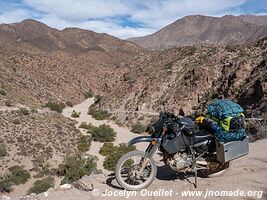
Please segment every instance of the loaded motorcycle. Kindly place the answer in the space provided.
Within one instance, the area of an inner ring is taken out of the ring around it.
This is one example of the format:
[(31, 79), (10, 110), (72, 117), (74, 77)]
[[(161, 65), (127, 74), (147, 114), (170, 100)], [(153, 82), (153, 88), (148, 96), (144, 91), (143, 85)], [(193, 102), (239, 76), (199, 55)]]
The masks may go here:
[(149, 126), (146, 132), (150, 134), (149, 136), (141, 136), (134, 138), (128, 142), (128, 145), (133, 145), (142, 142), (148, 142), (149, 144), (144, 152), (142, 151), (131, 151), (122, 156), (117, 162), (115, 170), (115, 177), (120, 186), (128, 190), (140, 190), (149, 186), (155, 178), (157, 173), (157, 165), (153, 158), (154, 155), (158, 149), (163, 157), (164, 164), (168, 166), (173, 170), (177, 172), (189, 173), (193, 173), (195, 177), (195, 187), (197, 187), (197, 175), (200, 171), (204, 176), (211, 177), (215, 175), (222, 174), (229, 168), (230, 161), (245, 155), (248, 153), (248, 139), (244, 139), (243, 141), (236, 141), (225, 143), (220, 143), (215, 140), (213, 134), (204, 129), (199, 128), (190, 117), (176, 116), (171, 113), (165, 112), (161, 112), (158, 120), (151, 126)]

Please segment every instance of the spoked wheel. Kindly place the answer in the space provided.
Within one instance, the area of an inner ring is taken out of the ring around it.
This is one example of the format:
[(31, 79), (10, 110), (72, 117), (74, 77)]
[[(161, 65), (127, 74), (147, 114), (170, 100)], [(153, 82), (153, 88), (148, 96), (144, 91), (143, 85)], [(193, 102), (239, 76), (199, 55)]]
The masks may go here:
[(129, 190), (140, 190), (145, 188), (149, 186), (153, 181), (154, 180), (157, 173), (157, 167), (155, 162), (153, 159), (145, 158), (144, 160), (145, 152), (139, 151), (131, 151), (121, 157), (117, 163), (115, 171), (115, 176), (117, 181), (122, 188)]

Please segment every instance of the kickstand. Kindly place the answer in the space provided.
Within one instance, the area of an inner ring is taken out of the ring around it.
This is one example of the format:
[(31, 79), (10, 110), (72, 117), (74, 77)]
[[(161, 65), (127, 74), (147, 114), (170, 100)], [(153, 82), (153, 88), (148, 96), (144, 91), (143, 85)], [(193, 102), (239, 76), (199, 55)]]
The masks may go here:
[(195, 180), (194, 187), (197, 188), (197, 170), (194, 171)]
[(193, 162), (192, 167), (194, 173), (195, 179), (194, 187), (197, 188), (197, 167), (195, 154), (193, 149), (191, 145), (189, 148), (192, 154), (192, 158)]

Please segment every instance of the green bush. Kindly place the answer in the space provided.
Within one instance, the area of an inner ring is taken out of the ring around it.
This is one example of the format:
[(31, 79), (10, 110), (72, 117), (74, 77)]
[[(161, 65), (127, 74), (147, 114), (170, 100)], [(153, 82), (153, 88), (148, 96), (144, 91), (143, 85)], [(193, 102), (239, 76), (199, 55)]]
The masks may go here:
[(17, 185), (26, 183), (27, 181), (30, 177), (30, 173), (27, 171), (22, 168), (24, 167), (18, 166), (14, 166), (8, 169), (8, 173), (6, 173), (2, 175), (0, 173), (0, 192), (10, 192), (12, 188), (12, 185)]
[(113, 143), (109, 142), (108, 143), (104, 143), (104, 144), (100, 149), (99, 153), (101, 154), (99, 155), (107, 156), (111, 154), (116, 151), (116, 148)]
[(142, 133), (146, 131), (147, 126), (144, 125), (139, 122), (137, 122), (137, 123), (133, 125), (131, 131), (135, 133), (139, 133), (138, 134)]
[(57, 174), (60, 176), (64, 176), (64, 179), (62, 180), (62, 184), (66, 183), (70, 183), (79, 179), (83, 176), (90, 173), (93, 169), (96, 169), (96, 164), (97, 158), (94, 156), (89, 156), (86, 158), (84, 157), (80, 154), (74, 154), (76, 155), (71, 155), (67, 156), (62, 164), (60, 164), (57, 170)]
[(32, 187), (28, 190), (28, 194), (34, 193), (37, 194), (47, 191), (49, 188), (54, 187), (54, 178), (50, 177), (40, 180), (35, 181)]
[(87, 124), (86, 122), (82, 122), (79, 127), (80, 128), (87, 129), (88, 130), (92, 130), (90, 129), (95, 128), (91, 123)]
[(10, 168), (9, 169), (11, 177), (10, 175), (10, 181), (15, 185), (23, 184), (27, 182), (27, 180), (31, 177), (29, 172), (28, 171), (23, 169), (23, 167), (19, 166), (14, 166)]
[(92, 98), (94, 95), (93, 91), (91, 90), (84, 92), (84, 95), (85, 99)]
[(113, 128), (112, 128), (108, 125), (104, 124), (94, 128), (91, 131), (91, 135), (94, 140), (94, 141), (105, 142), (111, 142), (115, 140), (116, 134), (116, 133)]
[(82, 136), (78, 141), (78, 142), (77, 146), (79, 151), (84, 152), (88, 151), (90, 147), (91, 141), (91, 140), (90, 136)]
[(0, 192), (10, 192), (11, 190), (12, 184), (10, 180), (10, 174), (5, 174), (1, 175), (0, 173)]
[(71, 117), (75, 118), (79, 118), (81, 113), (82, 112), (77, 112), (74, 110), (73, 109), (71, 116)]
[(0, 90), (0, 95), (6, 96), (7, 94), (5, 90), (1, 89)]
[[(113, 151), (106, 151), (105, 153), (109, 154), (107, 155), (103, 164), (104, 168), (110, 171), (114, 171), (117, 162), (120, 158), (120, 157), (128, 152), (135, 150), (136, 150), (136, 147), (134, 146), (130, 146), (128, 147), (124, 144), (120, 144), (119, 146), (115, 147), (111, 147), (111, 149), (114, 148), (116, 149), (112, 152)], [(125, 164), (130, 165), (131, 165), (130, 159), (128, 163)]]
[(26, 108), (22, 107), (18, 109), (17, 112), (19, 116), (25, 115), (29, 115), (30, 113), (30, 111)]
[(88, 114), (93, 115), (91, 116), (97, 120), (104, 120), (108, 118), (108, 116), (109, 118), (111, 114), (106, 111), (100, 110), (95, 109), (94, 107), (90, 107), (89, 110)]
[(57, 102), (49, 101), (45, 106), (49, 108), (51, 109), (49, 110), (55, 111), (59, 113), (63, 113), (62, 112), (65, 107), (65, 104), (60, 102), (59, 103)]
[(5, 147), (4, 146), (0, 146), (0, 157), (3, 157), (7, 155), (7, 151)]

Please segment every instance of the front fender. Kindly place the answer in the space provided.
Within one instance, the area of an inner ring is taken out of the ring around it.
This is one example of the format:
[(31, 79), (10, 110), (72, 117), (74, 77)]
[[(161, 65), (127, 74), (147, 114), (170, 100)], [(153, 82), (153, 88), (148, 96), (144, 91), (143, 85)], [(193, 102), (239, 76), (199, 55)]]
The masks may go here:
[(142, 142), (151, 142), (153, 139), (153, 137), (149, 136), (140, 136), (136, 137), (129, 141), (127, 145), (128, 146), (134, 145), (134, 144)]

